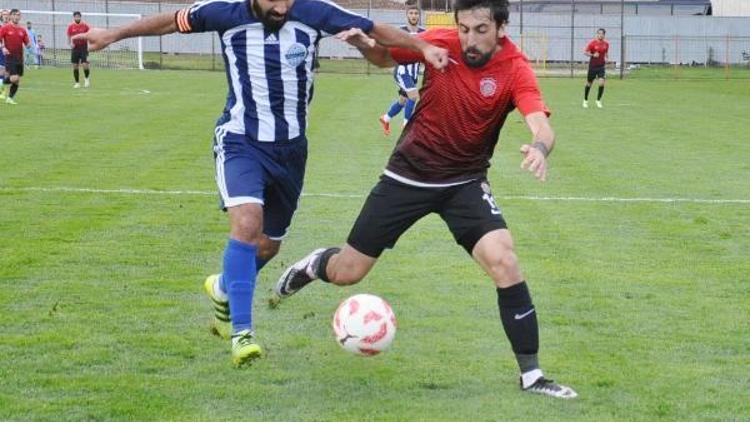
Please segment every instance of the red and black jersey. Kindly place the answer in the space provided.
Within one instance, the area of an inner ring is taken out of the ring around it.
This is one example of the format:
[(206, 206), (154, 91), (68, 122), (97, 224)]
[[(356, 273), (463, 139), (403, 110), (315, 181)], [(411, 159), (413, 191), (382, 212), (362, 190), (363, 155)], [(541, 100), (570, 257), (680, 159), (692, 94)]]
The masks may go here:
[(608, 52), (609, 48), (609, 43), (604, 40), (593, 39), (586, 47), (586, 51), (592, 54), (594, 53), (598, 53), (598, 57), (590, 57), (589, 67), (593, 68), (605, 66), (606, 62), (606, 56)]
[(20, 26), (9, 23), (0, 27), (0, 39), (5, 48), (7, 48), (10, 52), (9, 57), (19, 60), (23, 60), (24, 54), (24, 46), (30, 42), (26, 29)]
[[(67, 34), (69, 38), (71, 38), (76, 35), (88, 32), (90, 28), (85, 22), (81, 21), (80, 23), (72, 23), (68, 26), (67, 30)], [(74, 47), (77, 48), (87, 47), (87, 41), (84, 39), (74, 39), (73, 42)]]
[[(426, 76), (415, 113), (402, 134), (387, 165), (385, 174), (403, 182), (419, 185), (450, 185), (486, 176), (499, 134), (508, 114), (516, 107), (524, 115), (536, 112), (549, 112), (542, 99), (534, 73), (522, 52), (506, 37), (499, 40), (500, 50), (482, 68), (473, 68), (464, 63), (457, 29), (434, 29), (419, 34), (424, 41), (449, 50), (450, 64), (441, 72), (427, 64)], [(420, 53), (394, 47), (390, 52), (395, 61), (402, 64), (425, 60)]]

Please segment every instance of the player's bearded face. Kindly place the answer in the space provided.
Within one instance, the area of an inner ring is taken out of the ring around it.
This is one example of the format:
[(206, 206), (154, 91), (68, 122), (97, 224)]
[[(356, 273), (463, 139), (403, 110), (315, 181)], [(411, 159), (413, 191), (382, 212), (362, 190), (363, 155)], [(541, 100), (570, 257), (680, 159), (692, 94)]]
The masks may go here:
[(288, 0), (252, 0), (252, 8), (255, 16), (259, 18), (263, 24), (265, 28), (271, 31), (278, 31), (285, 23), (287, 19), (287, 15), (289, 8), (289, 4)]
[(77, 23), (77, 24), (81, 22), (81, 16), (75, 16), (74, 19), (75, 23)]
[(462, 57), (465, 63), (470, 67), (479, 68), (488, 63), (493, 56), (498, 50), (498, 38), (504, 36), (504, 25), (499, 27), (492, 18), (488, 8), (476, 8), (478, 9), (463, 10), (458, 12), (457, 19), (459, 30), (459, 38), (462, 50)]

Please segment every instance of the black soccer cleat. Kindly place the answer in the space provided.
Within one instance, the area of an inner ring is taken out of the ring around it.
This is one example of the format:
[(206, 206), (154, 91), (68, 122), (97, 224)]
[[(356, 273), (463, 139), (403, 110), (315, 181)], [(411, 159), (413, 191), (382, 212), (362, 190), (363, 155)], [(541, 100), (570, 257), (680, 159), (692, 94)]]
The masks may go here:
[(322, 253), (327, 249), (321, 248), (315, 250), (305, 257), (286, 269), (279, 279), (274, 290), (277, 295), (281, 298), (289, 297), (317, 278), (315, 273), (315, 269)]

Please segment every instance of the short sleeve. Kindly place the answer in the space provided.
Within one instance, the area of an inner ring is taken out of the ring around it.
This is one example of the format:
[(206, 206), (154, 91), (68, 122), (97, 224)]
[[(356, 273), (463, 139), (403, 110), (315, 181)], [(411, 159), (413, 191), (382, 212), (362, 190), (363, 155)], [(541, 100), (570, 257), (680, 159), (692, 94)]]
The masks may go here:
[(536, 112), (544, 112), (548, 117), (551, 113), (543, 101), (536, 77), (531, 67), (525, 59), (518, 59), (516, 66), (517, 66), (515, 82), (512, 88), (512, 94), (513, 102), (523, 116)]
[(325, 35), (332, 35), (348, 29), (355, 28), (361, 29), (364, 33), (370, 33), (374, 26), (373, 21), (367, 18), (343, 8), (331, 2), (323, 0), (297, 0), (290, 11), (291, 19), (301, 22), (320, 31)]
[(175, 20), (179, 33), (192, 33), (216, 31), (220, 31), (224, 30), (229, 16), (231, 17), (236, 11), (235, 6), (237, 2), (231, 2), (211, 0), (204, 0), (193, 4), (191, 7), (178, 10), (175, 14)]
[(586, 47), (585, 50), (587, 52), (591, 52), (593, 49), (593, 42), (589, 42)]

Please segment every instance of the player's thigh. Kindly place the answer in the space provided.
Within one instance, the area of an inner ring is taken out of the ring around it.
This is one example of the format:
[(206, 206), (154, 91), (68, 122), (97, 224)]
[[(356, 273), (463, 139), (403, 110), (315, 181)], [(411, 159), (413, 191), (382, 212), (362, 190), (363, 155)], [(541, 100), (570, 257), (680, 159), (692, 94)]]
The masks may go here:
[(379, 182), (373, 187), (364, 204), (347, 239), (347, 243), (358, 251), (373, 258), (378, 258), (385, 249), (394, 247), (400, 236), (421, 218), (435, 210), (439, 195), (439, 190), (413, 187), (382, 176)]
[(24, 73), (24, 69), (23, 62), (15, 59), (6, 61), (6, 66), (7, 72), (12, 82), (17, 82), (21, 76), (22, 77)]
[(494, 230), (507, 229), (507, 225), (497, 204), (492, 194), (489, 183), (485, 180), (477, 180), (472, 182), (452, 187), (450, 196), (442, 204), (439, 213), (448, 226), (456, 242), (461, 245), (470, 255), (479, 240), (486, 234)]
[(303, 138), (271, 145), (273, 152), (273, 160), (264, 162), (269, 178), (265, 192), (264, 219), (264, 234), (274, 240), (280, 240), (287, 234), (294, 214), (296, 212), (303, 186), (307, 156), (307, 141)]
[(589, 69), (587, 73), (587, 83), (590, 85), (596, 78), (596, 74), (595, 69)]
[(215, 175), (217, 186), (221, 200), (221, 207), (225, 209), (244, 204), (252, 203), (262, 205), (264, 204), (264, 190), (268, 179), (261, 159), (246, 140), (244, 135), (240, 135), (217, 129), (214, 140)]
[(413, 101), (418, 101), (419, 99), (419, 91), (417, 88), (413, 88), (413, 89), (406, 91), (406, 92), (408, 99), (412, 100)]

